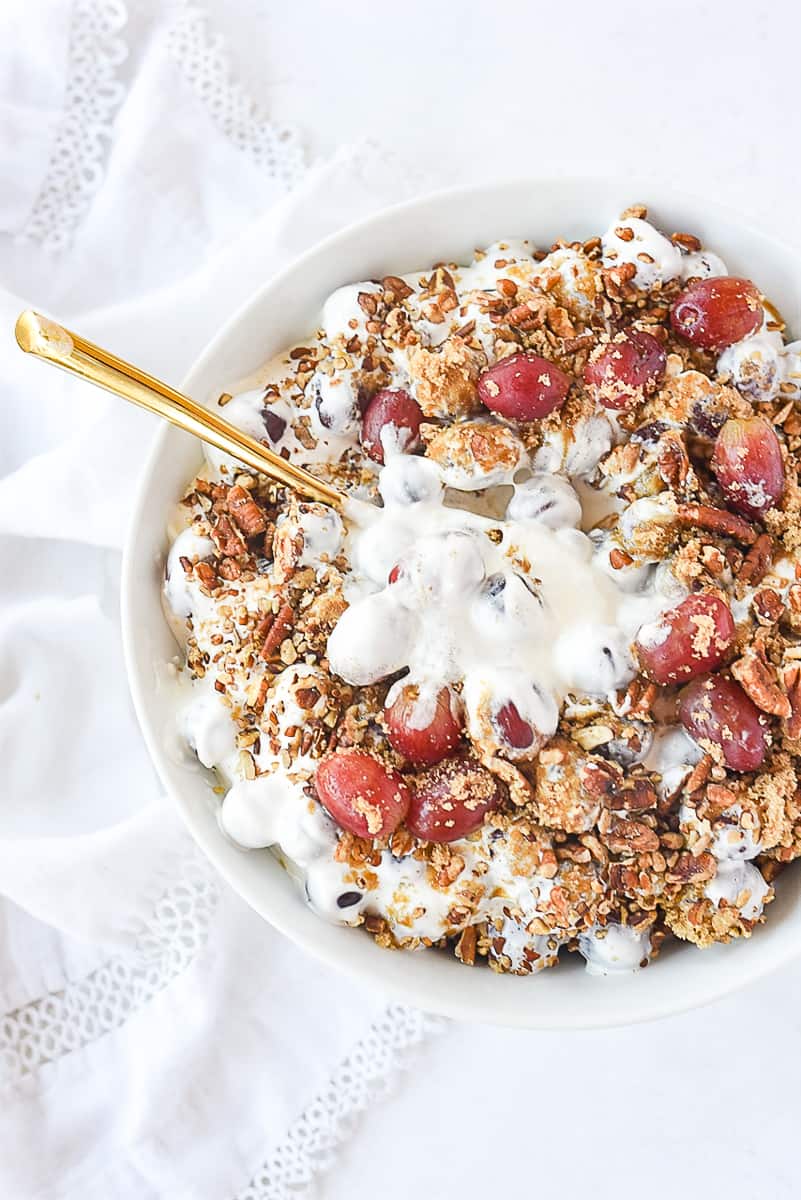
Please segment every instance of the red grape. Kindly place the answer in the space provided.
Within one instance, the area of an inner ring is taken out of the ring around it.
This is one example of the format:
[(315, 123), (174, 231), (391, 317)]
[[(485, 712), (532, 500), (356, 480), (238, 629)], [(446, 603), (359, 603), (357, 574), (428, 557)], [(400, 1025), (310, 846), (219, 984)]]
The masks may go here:
[(647, 332), (632, 329), (619, 333), (609, 342), (603, 342), (593, 351), (586, 365), (583, 378), (588, 388), (596, 400), (608, 409), (620, 410), (632, 407), (655, 391), (665, 374), (666, 356), (664, 349), (657, 339)]
[(384, 714), (387, 726), (388, 739), (393, 748), (411, 762), (417, 764), (434, 764), (444, 758), (457, 746), (461, 738), (463, 722), (459, 704), (454, 693), (447, 687), (441, 689), (437, 695), (431, 719), (423, 726), (417, 726), (419, 699), (418, 689), (410, 685), (405, 687)]
[(413, 834), (423, 840), (442, 843), (455, 841), (466, 836), (482, 825), (485, 815), (499, 806), (502, 800), (502, 789), (495, 777), (471, 756), (459, 755), (442, 761), (419, 776), (416, 782), (406, 823)]
[(717, 436), (711, 463), (712, 468), (729, 505), (747, 516), (759, 518), (782, 498), (785, 486), (785, 472), (780, 442), (772, 426), (758, 416), (745, 419), (728, 419)]
[(316, 791), (321, 803), (340, 827), (360, 837), (369, 838), (384, 837), (393, 832), (405, 817), (410, 804), (409, 788), (397, 773), (387, 768), (369, 753), (353, 749), (342, 749), (323, 760), (317, 768), (315, 780)]
[(363, 415), (361, 438), (363, 448), (372, 459), (383, 464), (384, 460), (384, 446), (381, 439), (382, 430), (393, 425), (398, 441), (398, 449), (403, 452), (409, 452), (415, 449), (419, 443), (419, 429), (424, 415), (415, 400), (404, 389), (382, 389), (372, 396)]
[(498, 709), (494, 719), (501, 735), (510, 747), (519, 750), (526, 749), (534, 743), (535, 734), (530, 724), (522, 718), (516, 706), (512, 701), (508, 701)]
[(663, 614), (656, 622), (641, 629), (634, 642), (641, 666), (650, 679), (662, 686), (692, 679), (711, 670), (722, 663), (735, 638), (735, 625), (729, 606), (722, 600), (710, 593), (691, 595), (675, 608)]
[(679, 715), (682, 724), (692, 738), (703, 744), (706, 740), (721, 748), (726, 766), (737, 772), (754, 771), (760, 767), (767, 753), (767, 739), (758, 708), (738, 684), (726, 676), (715, 675), (695, 681), (681, 692)]
[(673, 330), (686, 341), (695, 346), (714, 352), (719, 352), (755, 332), (761, 325), (764, 316), (760, 291), (749, 279), (724, 276), (698, 280), (687, 287), (673, 303), (670, 316)]
[(477, 387), (479, 398), (488, 409), (505, 417), (517, 420), (530, 420), (542, 418), (563, 405), (572, 381), (570, 376), (548, 360), (532, 353), (521, 352), (502, 359), (486, 370), (478, 379)]

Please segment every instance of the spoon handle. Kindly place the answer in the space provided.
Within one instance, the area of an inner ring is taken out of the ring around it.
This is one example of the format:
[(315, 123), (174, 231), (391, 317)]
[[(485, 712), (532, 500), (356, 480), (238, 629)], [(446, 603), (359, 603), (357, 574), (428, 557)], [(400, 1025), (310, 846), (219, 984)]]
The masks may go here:
[(21, 349), (76, 375), (159, 416), (257, 471), (311, 499), (343, 510), (347, 498), (337, 490), (285, 459), (206, 408), (140, 369), (32, 310), (25, 310), (16, 320), (15, 335)]

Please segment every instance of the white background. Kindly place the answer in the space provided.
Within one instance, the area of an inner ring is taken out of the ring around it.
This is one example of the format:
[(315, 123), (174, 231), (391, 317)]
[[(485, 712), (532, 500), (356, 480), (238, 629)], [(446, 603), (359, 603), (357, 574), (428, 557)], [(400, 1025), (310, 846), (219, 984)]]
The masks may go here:
[(799, 77), (801, 66), (801, 7), (792, 0), (720, 0), (716, 3), (687, 0), (401, 0), (391, 4), (365, 0), (268, 3), (263, 0), (207, 0), (207, 7), (235, 53), (240, 74), (274, 121), (297, 125), (312, 152), (328, 153), (343, 142), (368, 137), (391, 147), (411, 163), (441, 163), (446, 178), (507, 176), (581, 168), (658, 175), (689, 191), (706, 189), (786, 232), (789, 225), (801, 230), (798, 201), (801, 179)]
[[(687, 190), (722, 198), (788, 240), (801, 241), (801, 5), (783, 0), (764, 7), (758, 0), (711, 4), (585, 0), (539, 3), (481, 0), (348, 0), (344, 5), (307, 0), (204, 0), (213, 25), (224, 34), (236, 74), (272, 121), (294, 126), (315, 162), (346, 144), (370, 138), (426, 179), (434, 173), (444, 183), (504, 176), (593, 171), (656, 176)], [(796, 1195), (801, 1051), (801, 968), (800, 963), (711, 1008), (645, 1027), (568, 1036), (450, 1026), (425, 1046), (394, 1093), (364, 1115), (319, 1192), (324, 1199), (436, 1197), (535, 1194), (614, 1200), (723, 1196), (728, 1200), (788, 1200)], [(137, 34), (169, 0), (130, 0), (128, 34), (132, 52), (120, 75), (131, 80), (137, 71)], [(271, 1063), (253, 1061), (246, 1070), (269, 1073)], [(242, 1072), (241, 1097), (257, 1092)]]

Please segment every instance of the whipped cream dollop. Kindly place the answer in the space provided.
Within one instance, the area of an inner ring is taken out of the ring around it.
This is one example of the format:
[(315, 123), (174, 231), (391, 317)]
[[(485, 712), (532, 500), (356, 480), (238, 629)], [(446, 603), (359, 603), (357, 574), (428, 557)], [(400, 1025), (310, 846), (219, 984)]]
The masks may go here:
[(329, 667), (349, 683), (366, 686), (406, 668), (401, 685), (414, 684), (429, 705), (444, 685), (463, 682), (468, 718), (480, 723), (482, 707), (493, 698), (499, 705), (512, 700), (531, 725), (547, 738), (555, 731), (560, 704), (571, 691), (604, 697), (627, 684), (636, 672), (629, 646), (642, 622), (664, 610), (666, 597), (651, 588), (633, 596), (619, 588), (612, 573), (600, 566), (591, 541), (577, 527), (582, 513), (580, 500), (566, 476), (535, 477), (514, 486), (503, 520), (446, 505), (435, 463), (396, 454), (383, 469), (380, 484), (385, 507), (375, 510), (368, 523), (350, 528), (345, 547), (353, 568), (346, 589), (351, 602), (328, 639)]

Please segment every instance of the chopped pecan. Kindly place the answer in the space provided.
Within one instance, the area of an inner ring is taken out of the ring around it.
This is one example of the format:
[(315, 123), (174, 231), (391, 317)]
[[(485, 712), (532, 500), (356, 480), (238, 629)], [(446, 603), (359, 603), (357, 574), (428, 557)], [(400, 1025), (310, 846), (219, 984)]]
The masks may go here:
[(759, 535), (747, 555), (738, 576), (739, 582), (753, 586), (761, 582), (768, 570), (773, 560), (774, 550), (773, 540), (769, 534), (765, 533)]
[(446, 888), (456, 881), (465, 868), (465, 860), (460, 854), (452, 853), (444, 864), (439, 869), (436, 876), (436, 886)]
[(227, 557), (221, 560), (218, 568), (220, 577), (228, 581), (234, 581), (240, 578), (242, 573), (242, 568), (239, 562), (235, 558)]
[(639, 872), (631, 866), (619, 862), (610, 864), (609, 869), (609, 883), (611, 891), (631, 894), (637, 891), (639, 887)]
[(771, 588), (763, 588), (753, 596), (753, 608), (758, 621), (763, 625), (777, 624), (784, 612), (785, 606), (779, 594)]
[(469, 925), (463, 931), (456, 945), (455, 950), (456, 957), (465, 965), (474, 965), (476, 953), (477, 939), (477, 930), (475, 925)]
[(694, 856), (689, 852), (682, 852), (678, 857), (676, 861), (668, 870), (665, 877), (667, 882), (685, 884), (691, 882), (699, 882), (712, 879), (717, 871), (717, 861), (711, 853), (707, 852)]
[(677, 514), (679, 521), (685, 526), (698, 528), (722, 535), (729, 536), (746, 545), (753, 545), (757, 536), (752, 526), (742, 518), (725, 510), (710, 506), (690, 503), (677, 505)]
[(260, 656), (266, 660), (270, 658), (280, 646), (287, 634), (293, 627), (295, 616), (293, 609), (288, 603), (283, 603), (278, 612), (270, 622), (265, 631), (263, 644), (260, 651)]
[(630, 812), (647, 810), (656, 807), (658, 800), (656, 791), (652, 783), (645, 779), (640, 778), (632, 780), (612, 797), (612, 806)]
[(695, 766), (685, 781), (682, 789), (686, 794), (691, 794), (703, 785), (709, 777), (714, 761), (711, 755), (706, 754)]
[(760, 652), (753, 647), (749, 647), (743, 657), (733, 663), (731, 668), (732, 674), (757, 707), (763, 712), (786, 719), (791, 716), (792, 710), (790, 702), (779, 686), (774, 668)]
[(527, 303), (523, 303), (512, 308), (506, 315), (505, 322), (514, 327), (524, 331), (531, 330), (538, 327), (542, 324), (542, 315), (538, 310), (534, 309)]
[(415, 845), (415, 840), (414, 835), (403, 825), (394, 831), (389, 840), (389, 849), (394, 857), (399, 858), (406, 856), (411, 852)]
[(389, 275), (382, 278), (382, 285), (386, 293), (391, 293), (393, 299), (397, 301), (401, 301), (412, 295), (413, 289), (398, 276)]
[(790, 709), (790, 714), (785, 720), (783, 726), (784, 732), (787, 737), (794, 740), (801, 738), (801, 667), (795, 665), (784, 668), (783, 675), (784, 684)]
[(599, 759), (588, 761), (581, 769), (581, 781), (585, 790), (590, 796), (597, 797), (609, 796), (615, 793), (623, 776), (618, 768), (607, 762)]
[(609, 563), (613, 569), (618, 570), (631, 565), (634, 561), (631, 555), (624, 551), (618, 548), (613, 548), (609, 554)]
[(212, 539), (222, 555), (226, 557), (236, 557), (246, 552), (246, 545), (240, 534), (234, 527), (228, 516), (221, 514), (211, 532)]
[(218, 582), (217, 572), (212, 564), (205, 562), (198, 562), (194, 567), (194, 574), (201, 584), (211, 590), (217, 586)]
[(795, 583), (788, 588), (787, 597), (789, 606), (793, 613), (801, 613), (801, 584)]
[(197, 478), (194, 483), (194, 491), (200, 495), (208, 497), (213, 501), (220, 501), (225, 499), (228, 491), (228, 486), (223, 484), (217, 484), (201, 478)]
[(715, 819), (738, 801), (737, 793), (724, 784), (711, 783), (706, 786), (703, 817)]
[(682, 232), (676, 232), (671, 235), (672, 241), (689, 252), (694, 252), (700, 250), (702, 246), (701, 241), (694, 235)]
[(579, 351), (590, 347), (594, 345), (596, 340), (595, 335), (591, 333), (585, 333), (564, 339), (562, 345), (562, 352), (567, 355), (573, 354)]
[(609, 828), (602, 840), (607, 847), (614, 853), (635, 853), (658, 850), (659, 846), (659, 839), (654, 830), (644, 823), (632, 820), (617, 818), (613, 818)]
[(611, 300), (622, 300), (628, 298), (633, 290), (630, 286), (636, 274), (635, 263), (623, 263), (619, 265), (603, 269), (601, 275), (606, 293)]
[(228, 510), (235, 523), (246, 537), (251, 537), (264, 532), (267, 526), (267, 520), (264, 512), (246, 489), (236, 485), (228, 492)]
[(685, 483), (690, 470), (690, 463), (686, 448), (682, 437), (672, 429), (661, 435), (658, 456), (658, 468), (660, 476), (669, 487), (675, 491), (680, 489)]

